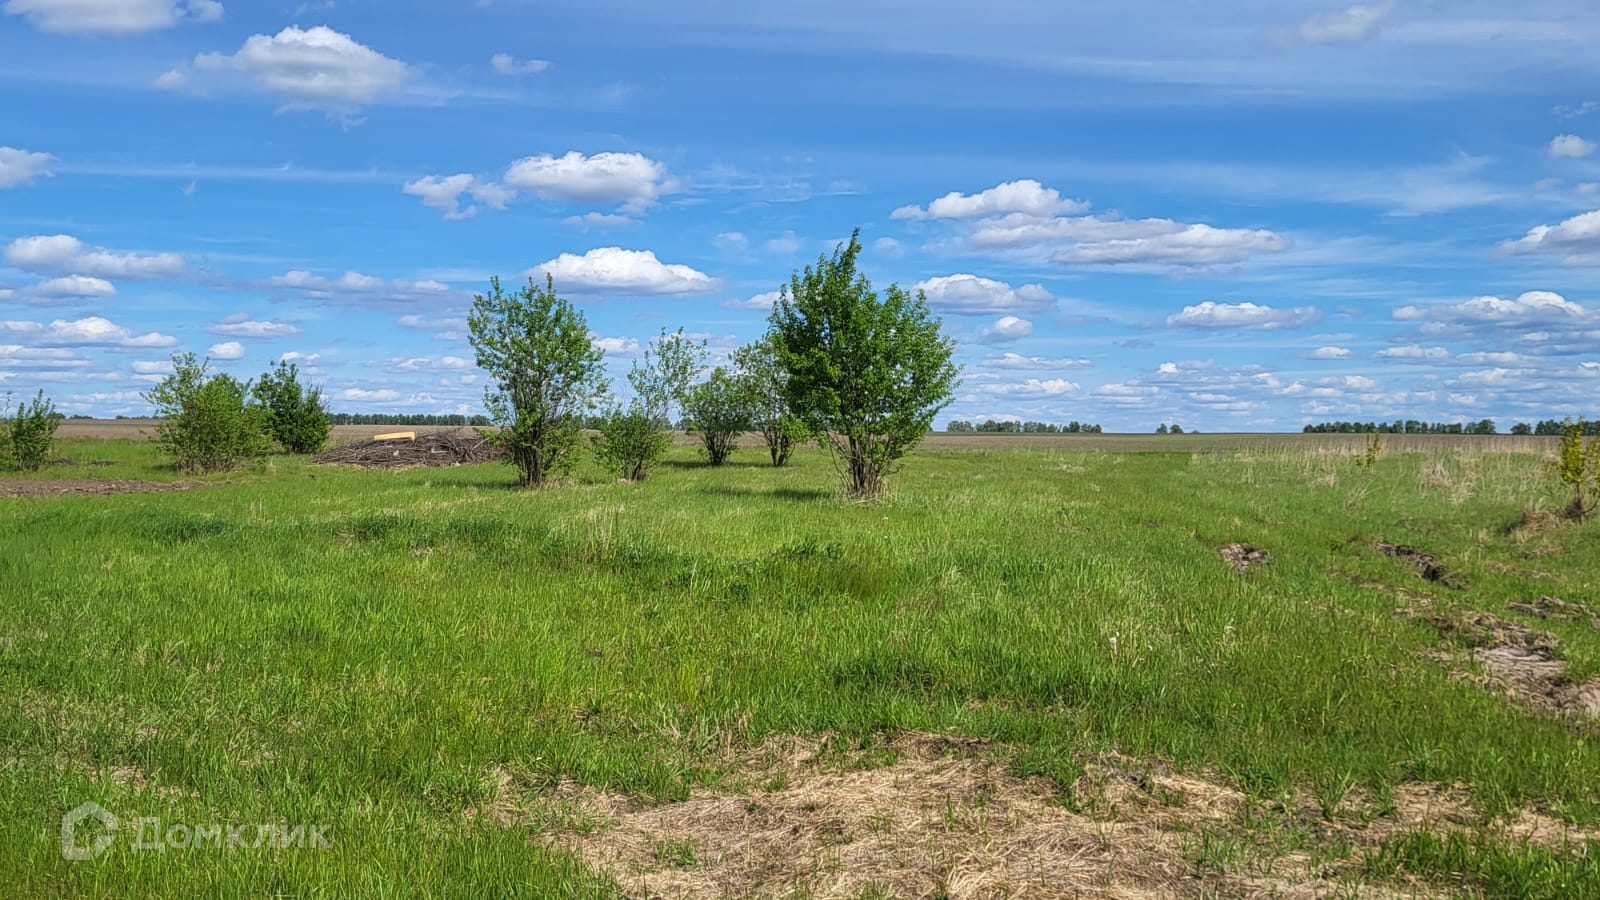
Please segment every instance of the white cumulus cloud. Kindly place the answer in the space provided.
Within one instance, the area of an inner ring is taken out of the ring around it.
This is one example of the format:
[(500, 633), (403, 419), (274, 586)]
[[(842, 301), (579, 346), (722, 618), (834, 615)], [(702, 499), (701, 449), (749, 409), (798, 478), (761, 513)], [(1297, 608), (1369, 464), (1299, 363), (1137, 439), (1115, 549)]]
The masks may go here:
[(984, 328), (980, 333), (979, 340), (985, 343), (1004, 343), (1030, 336), (1033, 332), (1035, 326), (1028, 320), (1016, 316), (1008, 315), (999, 318), (991, 325)]
[(1555, 225), (1539, 225), (1529, 230), (1523, 238), (1503, 243), (1500, 247), (1507, 253), (1518, 255), (1548, 254), (1566, 256), (1565, 262), (1572, 265), (1600, 265), (1600, 209), (1569, 218)]
[(581, 256), (569, 253), (564, 253), (528, 270), (526, 275), (541, 279), (546, 273), (553, 278), (557, 286), (586, 291), (611, 291), (633, 294), (686, 294), (706, 291), (717, 287), (715, 279), (686, 265), (662, 263), (652, 251), (627, 250), (617, 247), (605, 247), (591, 250)]
[(1187, 306), (1179, 313), (1169, 316), (1166, 320), (1167, 326), (1190, 328), (1232, 328), (1258, 330), (1275, 330), (1300, 327), (1321, 320), (1321, 313), (1313, 307), (1278, 308), (1246, 302), (1232, 304), (1206, 301), (1197, 305)]
[(730, 300), (723, 303), (724, 308), (769, 311), (774, 307), (780, 296), (780, 291), (770, 291), (757, 294), (745, 300)]
[(1377, 357), (1384, 359), (1407, 361), (1431, 361), (1448, 359), (1450, 354), (1445, 347), (1425, 347), (1415, 344), (1382, 349), (1376, 353)]
[(215, 0), (186, 0), (180, 3), (169, 0), (7, 0), (3, 7), (6, 13), (22, 17), (37, 29), (53, 33), (76, 34), (130, 35), (170, 28), (182, 21), (215, 22), (223, 16), (223, 6)]
[(293, 324), (261, 320), (252, 320), (243, 314), (237, 314), (218, 321), (209, 328), (210, 332), (220, 336), (250, 338), (274, 338), (295, 336), (301, 334), (301, 329)]
[(1551, 139), (1548, 149), (1548, 154), (1554, 158), (1583, 158), (1592, 155), (1596, 149), (1596, 143), (1572, 134), (1564, 134)]
[(1302, 354), (1302, 358), (1318, 360), (1339, 360), (1351, 358), (1353, 354), (1350, 349), (1336, 346), (1323, 346)]
[(45, 275), (64, 274), (79, 275), (97, 278), (117, 278), (135, 280), (169, 277), (182, 273), (185, 268), (185, 259), (177, 253), (143, 254), (111, 251), (103, 248), (90, 248), (77, 238), (69, 235), (57, 234), (17, 238), (6, 247), (4, 258), (6, 263), (24, 271)]
[(1025, 285), (1015, 289), (1002, 282), (969, 274), (955, 274), (925, 280), (914, 285), (911, 291), (922, 291), (926, 296), (928, 305), (936, 311), (961, 315), (976, 315), (1025, 312), (1045, 312), (1055, 309), (1058, 300), (1040, 284)]
[(913, 205), (900, 207), (891, 213), (891, 219), (957, 219), (978, 218), (1016, 213), (1039, 217), (1079, 213), (1089, 209), (1088, 204), (1082, 201), (1063, 198), (1057, 190), (1045, 187), (1036, 180), (1026, 179), (1004, 183), (975, 194), (949, 193), (929, 203), (926, 208)]
[(207, 354), (210, 358), (220, 360), (237, 360), (243, 358), (247, 352), (245, 346), (237, 341), (216, 343), (210, 347)]
[[(387, 93), (398, 91), (414, 76), (410, 66), (355, 41), (350, 36), (321, 25), (305, 30), (291, 25), (274, 35), (256, 34), (248, 37), (238, 51), (231, 54), (209, 53), (197, 56), (192, 63), (193, 73), (240, 73), (259, 89), (284, 101), (284, 110), (320, 109), (334, 115), (347, 115)], [(189, 73), (177, 69), (157, 80), (161, 86), (180, 87), (190, 81)]]
[(48, 324), (28, 321), (0, 321), (0, 332), (24, 338), (33, 346), (56, 347), (100, 345), (126, 347), (169, 347), (178, 344), (177, 338), (153, 332), (137, 336), (128, 329), (102, 317), (92, 316), (74, 320), (55, 320)]
[(480, 210), (474, 205), (462, 206), (462, 195), (467, 194), (480, 203), (494, 209), (504, 209), (509, 201), (515, 198), (516, 192), (492, 181), (486, 181), (467, 173), (446, 176), (427, 176), (406, 182), (402, 187), (402, 193), (420, 198), (425, 206), (441, 211), (446, 219), (455, 220), (470, 218)]
[(295, 292), (304, 297), (334, 305), (434, 305), (463, 298), (463, 293), (439, 281), (431, 280), (386, 279), (352, 271), (347, 272), (337, 278), (330, 278), (302, 270), (294, 270), (259, 283), (265, 288)]
[(619, 204), (626, 214), (639, 214), (672, 187), (665, 165), (638, 153), (603, 152), (588, 156), (572, 150), (559, 158), (549, 154), (525, 157), (512, 163), (501, 181), (510, 188), (527, 191), (543, 199), (572, 203), (599, 204)]
[(977, 393), (994, 396), (1019, 397), (1056, 397), (1075, 392), (1079, 389), (1079, 385), (1066, 379), (1049, 379), (1045, 380), (1030, 378), (1018, 383), (1007, 383), (999, 382), (976, 385), (974, 389)]
[(49, 154), (40, 152), (32, 152), (8, 146), (0, 146), (0, 189), (26, 185), (38, 178), (51, 176), (50, 164), (55, 158)]
[(74, 275), (49, 279), (33, 287), (31, 293), (36, 296), (44, 298), (102, 298), (116, 295), (116, 287), (105, 279), (87, 276)]

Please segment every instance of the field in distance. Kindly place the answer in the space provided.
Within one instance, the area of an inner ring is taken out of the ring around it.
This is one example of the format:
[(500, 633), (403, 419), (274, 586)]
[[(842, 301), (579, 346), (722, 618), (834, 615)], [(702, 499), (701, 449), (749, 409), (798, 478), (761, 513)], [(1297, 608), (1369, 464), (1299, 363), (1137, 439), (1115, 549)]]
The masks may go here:
[[(1363, 450), (1370, 439), (1368, 435), (1338, 434), (1236, 433), (1164, 435), (1150, 434), (958, 434), (932, 433), (921, 446), (926, 450), (1054, 449), (1093, 452), (1166, 452), (1308, 448), (1342, 451)], [(1397, 451), (1452, 447), (1505, 451), (1545, 452), (1553, 448), (1557, 439), (1543, 436), (1409, 435), (1382, 435), (1384, 446)], [(93, 438), (142, 440), (155, 433), (156, 419), (114, 419), (110, 420), (66, 420), (57, 432), (61, 438)], [(330, 434), (335, 444), (370, 438), (378, 434), (406, 431), (450, 430), (450, 426), (379, 425), (335, 425)], [(740, 446), (755, 447), (762, 445), (758, 435), (748, 434), (741, 439)], [(694, 445), (696, 437), (679, 432), (675, 441), (681, 445)]]
[[(883, 503), (841, 501), (829, 460), (811, 448), (777, 471), (753, 448), (715, 469), (681, 446), (646, 483), (625, 484), (586, 463), (558, 488), (525, 492), (505, 464), (394, 471), (319, 467), (285, 456), (224, 476), (182, 480), (143, 442), (72, 437), (74, 428), (138, 429), (141, 423), (65, 423), (60, 465), (18, 481), (114, 479), (168, 483), (159, 494), (0, 496), (0, 746), (0, 896), (213, 895), (1028, 897), (1119, 896), (1600, 896), (1600, 525), (1561, 520), (1562, 494), (1545, 469), (1545, 438), (1391, 437), (1370, 467), (1363, 435), (938, 436), (912, 455)], [(88, 801), (117, 816), (117, 829), (91, 822), (76, 841), (111, 840), (97, 859), (63, 859), (62, 816)], [(339, 437), (414, 428), (362, 426)]]

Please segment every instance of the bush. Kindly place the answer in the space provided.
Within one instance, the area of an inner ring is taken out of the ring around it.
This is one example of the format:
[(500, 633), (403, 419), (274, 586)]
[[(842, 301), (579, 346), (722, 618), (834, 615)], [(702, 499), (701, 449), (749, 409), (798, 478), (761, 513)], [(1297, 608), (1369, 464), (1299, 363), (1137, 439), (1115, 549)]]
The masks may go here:
[(699, 435), (710, 464), (714, 466), (723, 465), (736, 447), (737, 437), (750, 428), (750, 396), (748, 386), (740, 379), (720, 367), (713, 371), (708, 380), (690, 388), (683, 404), (689, 430)]
[(654, 465), (666, 454), (672, 443), (672, 433), (662, 428), (656, 415), (643, 403), (636, 401), (627, 407), (617, 407), (602, 415), (597, 423), (600, 435), (592, 439), (596, 454), (602, 464), (629, 482), (645, 481)]
[(1567, 509), (1567, 516), (1580, 520), (1588, 517), (1593, 508), (1592, 498), (1600, 494), (1600, 438), (1590, 439), (1586, 447), (1583, 439), (1587, 423), (1581, 419), (1575, 423), (1569, 419), (1564, 422), (1560, 450), (1555, 463), (1555, 470), (1559, 480), (1573, 491), (1573, 498)]
[(682, 407), (687, 399), (690, 382), (703, 368), (707, 353), (704, 340), (697, 344), (685, 336), (681, 328), (675, 333), (661, 332), (659, 338), (651, 341), (641, 359), (633, 364), (627, 376), (636, 396), (627, 407), (616, 407), (600, 417), (596, 425), (601, 433), (594, 445), (601, 462), (631, 482), (643, 481), (672, 445), (671, 410), (674, 405)]
[(807, 439), (804, 427), (790, 412), (785, 394), (788, 376), (770, 340), (764, 339), (734, 351), (732, 358), (738, 369), (737, 376), (745, 389), (750, 427), (760, 432), (768, 448), (772, 464), (776, 467), (785, 466), (789, 459), (794, 445)]
[(941, 333), (941, 322), (929, 312), (923, 293), (912, 295), (892, 283), (881, 299), (855, 265), (861, 249), (858, 230), (829, 257), (794, 274), (772, 310), (769, 339), (788, 376), (783, 392), (793, 416), (831, 453), (851, 496), (868, 497), (881, 493), (899, 460), (928, 434), (936, 414), (950, 403), (959, 379), (959, 367), (951, 362), (955, 343)]
[(61, 418), (52, 401), (40, 390), (32, 400), (19, 406), (14, 415), (6, 416), (9, 405), (9, 394), (4, 405), (0, 407), (0, 459), (25, 471), (37, 471), (47, 465), (52, 456), (53, 437)]
[(583, 419), (608, 386), (602, 361), (603, 351), (592, 345), (584, 314), (555, 292), (549, 275), (542, 289), (532, 280), (515, 294), (503, 292), (498, 278), (491, 279), (491, 293), (475, 296), (468, 326), (478, 365), (490, 376), (485, 391), (485, 405), (499, 432), (485, 432), (485, 437), (506, 450), (507, 459), (518, 468), (522, 486), (540, 486), (573, 463), (573, 452), (580, 444)]
[(285, 451), (294, 454), (315, 454), (327, 445), (331, 424), (319, 387), (303, 387), (298, 380), (298, 369), (296, 364), (280, 361), (276, 368), (263, 374), (252, 389), (252, 395), (265, 411), (268, 433)]
[(157, 427), (156, 443), (175, 460), (177, 467), (186, 474), (227, 471), (271, 452), (273, 442), (268, 432), (268, 416), (264, 407), (249, 402), (249, 385), (224, 374), (209, 374), (209, 360), (197, 362), (193, 353), (173, 355), (174, 372), (143, 395), (163, 421)]

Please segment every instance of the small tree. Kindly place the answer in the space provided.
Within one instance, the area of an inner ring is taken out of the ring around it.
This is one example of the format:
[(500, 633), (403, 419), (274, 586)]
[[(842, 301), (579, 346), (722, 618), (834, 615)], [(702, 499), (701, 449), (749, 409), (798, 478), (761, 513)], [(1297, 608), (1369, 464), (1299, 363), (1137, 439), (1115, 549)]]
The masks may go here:
[(226, 374), (210, 374), (209, 360), (197, 361), (193, 352), (172, 356), (174, 371), (142, 397), (153, 405), (161, 422), (157, 427), (156, 442), (176, 463), (181, 472), (196, 473), (225, 471), (271, 452), (272, 443), (267, 431), (267, 416), (263, 407), (248, 402), (249, 386)]
[(941, 321), (929, 313), (923, 293), (913, 296), (892, 283), (882, 300), (855, 268), (861, 248), (858, 228), (832, 255), (792, 276), (790, 286), (782, 291), (772, 313), (771, 343), (789, 378), (783, 390), (793, 415), (832, 454), (851, 496), (868, 497), (880, 494), (899, 460), (927, 434), (937, 413), (949, 404), (959, 379), (959, 368), (951, 362), (955, 344), (941, 333)]
[(614, 407), (601, 416), (597, 425), (600, 434), (593, 439), (596, 455), (602, 464), (626, 481), (635, 482), (647, 479), (650, 471), (671, 448), (672, 432), (661, 427), (658, 419), (640, 400), (636, 399), (627, 405)]
[(785, 393), (788, 375), (776, 353), (771, 337), (767, 337), (734, 351), (731, 358), (737, 367), (740, 383), (744, 386), (751, 428), (761, 433), (768, 449), (772, 464), (776, 467), (784, 466), (790, 458), (793, 445), (806, 439), (804, 428), (790, 412)]
[(695, 343), (680, 329), (672, 334), (663, 329), (658, 338), (651, 341), (642, 358), (634, 363), (627, 376), (635, 395), (628, 405), (615, 407), (603, 416), (599, 424), (600, 435), (595, 442), (597, 454), (603, 462), (629, 481), (643, 481), (672, 445), (672, 409), (683, 407), (692, 381), (704, 367), (707, 354), (705, 342)]
[(507, 459), (518, 468), (522, 486), (543, 486), (554, 472), (566, 469), (573, 460), (573, 451), (580, 444), (582, 421), (609, 387), (603, 368), (603, 351), (592, 345), (584, 315), (554, 291), (552, 278), (547, 275), (545, 287), (539, 287), (532, 279), (517, 293), (505, 293), (497, 277), (492, 279), (490, 293), (476, 295), (468, 323), (477, 363), (489, 376), (484, 402), (492, 420), (501, 429), (484, 435), (507, 451)]
[(633, 366), (627, 377), (644, 408), (655, 417), (660, 427), (670, 430), (673, 408), (682, 409), (691, 385), (705, 367), (708, 354), (706, 341), (695, 342), (686, 336), (682, 328), (670, 334), (663, 328), (658, 338), (651, 341), (641, 360)]
[(319, 452), (327, 443), (331, 425), (320, 388), (313, 386), (303, 386), (298, 382), (298, 365), (281, 360), (275, 369), (268, 370), (253, 384), (252, 395), (265, 411), (269, 434), (290, 454), (311, 454)]
[(42, 469), (51, 460), (54, 435), (62, 418), (51, 400), (40, 389), (32, 400), (19, 406), (9, 423), (10, 438), (9, 443), (10, 452), (19, 468), (29, 472)]
[(751, 391), (741, 378), (718, 366), (707, 380), (690, 388), (684, 403), (684, 412), (691, 430), (699, 435), (710, 464), (714, 466), (723, 465), (736, 447), (738, 436), (751, 427), (750, 401)]
[(1591, 439), (1586, 446), (1583, 439), (1587, 424), (1581, 419), (1575, 423), (1569, 419), (1564, 422), (1560, 449), (1555, 464), (1556, 473), (1562, 483), (1573, 490), (1573, 498), (1567, 509), (1567, 515), (1574, 519), (1585, 519), (1592, 512), (1591, 495), (1600, 494), (1600, 438)]
[(61, 418), (52, 401), (40, 390), (31, 401), (21, 404), (13, 415), (7, 415), (10, 399), (8, 394), (0, 409), (0, 461), (10, 462), (25, 471), (36, 471), (43, 468), (51, 459), (54, 435)]

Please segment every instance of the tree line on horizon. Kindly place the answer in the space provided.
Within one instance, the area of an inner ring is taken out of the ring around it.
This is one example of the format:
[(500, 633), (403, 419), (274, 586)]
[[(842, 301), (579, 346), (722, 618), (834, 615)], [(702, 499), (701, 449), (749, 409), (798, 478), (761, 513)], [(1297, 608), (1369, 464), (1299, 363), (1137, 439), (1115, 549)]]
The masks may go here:
[[(1414, 420), (1398, 420), (1391, 422), (1336, 422), (1309, 424), (1303, 427), (1302, 434), (1395, 434), (1468, 435), (1492, 435), (1500, 433), (1493, 419), (1483, 419), (1473, 423), (1431, 423)], [(1560, 436), (1565, 434), (1568, 422), (1560, 420), (1546, 419), (1533, 424), (1520, 422), (1513, 425), (1509, 433), (1515, 435)], [(1585, 436), (1600, 436), (1600, 421), (1579, 419), (1581, 433)]]

